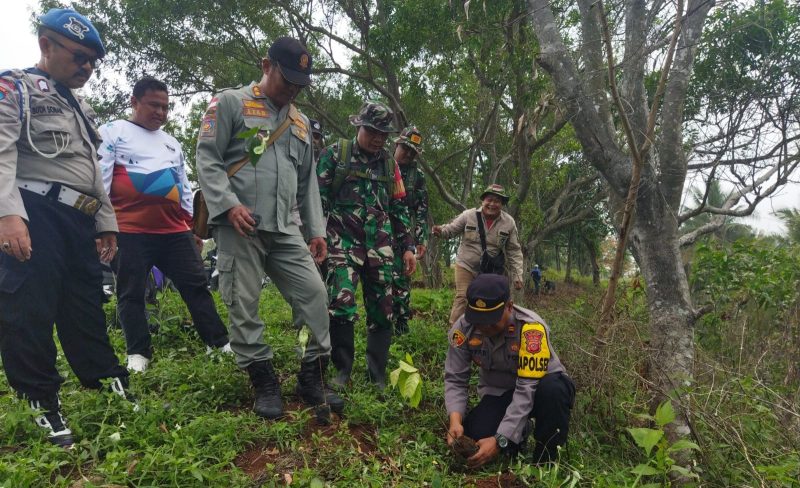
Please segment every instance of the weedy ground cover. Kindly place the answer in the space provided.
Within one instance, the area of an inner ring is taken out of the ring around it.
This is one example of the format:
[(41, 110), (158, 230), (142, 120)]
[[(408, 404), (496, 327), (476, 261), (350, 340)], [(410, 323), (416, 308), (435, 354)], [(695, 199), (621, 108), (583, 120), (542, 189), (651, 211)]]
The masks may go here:
[[(265, 320), (289, 414), (281, 421), (265, 421), (250, 413), (253, 398), (247, 377), (228, 356), (207, 355), (176, 292), (163, 292), (153, 318), (160, 327), (154, 336), (155, 358), (146, 374), (133, 376), (132, 386), (143, 409), (135, 414), (125, 402), (81, 388), (61, 355), (57, 366), (66, 379), (62, 392), (63, 411), (80, 441), (71, 451), (51, 446), (31, 420), (33, 413), (13, 396), (4, 377), (0, 379), (0, 487), (239, 486), (445, 487), (524, 486), (667, 486), (675, 447), (657, 434), (670, 415), (651, 415), (645, 356), (647, 337), (645, 296), (640, 287), (626, 286), (620, 295), (618, 329), (603, 361), (592, 361), (592, 340), (599, 294), (594, 288), (560, 285), (555, 295), (526, 296), (527, 303), (551, 324), (554, 344), (578, 388), (569, 443), (557, 465), (541, 467), (530, 464), (525, 455), (470, 472), (461, 467), (445, 443), (446, 415), (443, 402), (443, 365), (447, 347), (446, 321), (452, 297), (451, 290), (413, 290), (412, 303), (417, 311), (408, 334), (397, 338), (391, 348), (390, 371), (410, 354), (422, 380), (422, 396), (416, 409), (394, 389), (378, 391), (367, 382), (364, 362), (365, 328), (362, 318), (356, 339), (357, 363), (345, 411), (329, 425), (319, 425), (293, 394), (298, 369), (296, 332), (291, 328), (291, 310), (272, 285), (264, 290), (259, 313)], [(800, 486), (796, 404), (774, 388), (749, 375), (729, 371), (714, 350), (699, 349), (698, 374), (686, 391), (694, 421), (692, 477), (699, 486)], [(119, 329), (110, 329), (115, 350), (124, 358), (124, 343)], [(108, 322), (113, 324), (114, 302), (107, 305)], [(217, 306), (225, 319), (225, 306)]]

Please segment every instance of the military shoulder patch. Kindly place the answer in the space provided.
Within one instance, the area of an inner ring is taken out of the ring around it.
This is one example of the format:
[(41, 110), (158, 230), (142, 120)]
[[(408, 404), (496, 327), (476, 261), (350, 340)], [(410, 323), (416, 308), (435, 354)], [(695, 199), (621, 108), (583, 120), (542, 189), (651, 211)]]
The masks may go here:
[(543, 324), (537, 323), (525, 323), (521, 329), (518, 359), (518, 376), (526, 378), (538, 379), (544, 377), (547, 372), (550, 356), (549, 345), (548, 345), (546, 332)]
[(451, 337), (451, 343), (454, 347), (459, 348), (466, 342), (466, 338), (463, 332), (459, 330), (455, 330)]

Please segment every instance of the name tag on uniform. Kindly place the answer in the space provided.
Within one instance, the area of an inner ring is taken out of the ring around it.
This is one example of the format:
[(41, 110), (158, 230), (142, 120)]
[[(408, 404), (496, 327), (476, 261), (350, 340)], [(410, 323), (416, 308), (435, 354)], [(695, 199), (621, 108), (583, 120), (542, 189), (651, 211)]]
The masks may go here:
[(248, 117), (254, 117), (267, 118), (269, 117), (269, 113), (263, 101), (255, 100), (242, 100), (242, 110), (243, 116)]

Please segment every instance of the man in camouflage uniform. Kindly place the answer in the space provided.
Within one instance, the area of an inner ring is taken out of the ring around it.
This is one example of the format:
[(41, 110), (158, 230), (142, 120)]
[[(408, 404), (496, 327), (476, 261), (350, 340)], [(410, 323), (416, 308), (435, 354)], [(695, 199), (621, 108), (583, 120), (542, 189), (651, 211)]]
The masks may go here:
[(391, 110), (380, 102), (364, 102), (358, 115), (350, 116), (350, 122), (358, 128), (356, 139), (342, 140), (326, 149), (319, 159), (317, 172), (324, 213), (327, 217), (329, 315), (331, 319), (332, 362), (339, 372), (334, 383), (343, 386), (349, 380), (354, 359), (354, 324), (357, 319), (355, 297), (356, 285), (362, 279), (368, 329), (366, 358), (369, 377), (380, 388), (385, 387), (385, 372), (392, 333), (392, 273), (395, 241), (401, 244), (406, 275), (412, 274), (416, 266), (408, 212), (403, 200), (405, 193), (399, 169), (383, 148), (389, 133), (396, 131)]
[[(416, 258), (420, 259), (425, 255), (429, 228), (427, 224), (428, 210), (428, 196), (423, 173), (416, 163), (416, 157), (422, 153), (421, 143), (422, 137), (416, 127), (410, 126), (403, 130), (399, 137), (395, 139), (395, 146), (394, 159), (398, 163), (406, 192), (404, 202), (408, 208), (411, 222), (410, 229), (413, 233), (413, 238), (416, 245)], [(393, 310), (395, 318), (395, 335), (401, 335), (408, 332), (408, 321), (411, 317), (410, 296), (411, 280), (404, 272), (404, 264), (402, 260), (402, 249), (395, 247), (394, 286), (394, 299)]]

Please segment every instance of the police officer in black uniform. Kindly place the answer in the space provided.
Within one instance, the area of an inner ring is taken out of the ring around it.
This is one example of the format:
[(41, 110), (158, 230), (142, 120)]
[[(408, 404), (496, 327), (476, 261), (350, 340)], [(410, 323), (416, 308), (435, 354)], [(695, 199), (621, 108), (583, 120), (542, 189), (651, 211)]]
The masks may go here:
[(39, 19), (38, 40), (42, 58), (34, 68), (0, 72), (0, 251), (0, 352), (9, 384), (39, 412), (36, 423), (46, 431), (50, 441), (61, 446), (70, 446), (75, 441), (61, 413), (58, 392), (63, 381), (56, 368), (56, 347), (52, 335), (54, 322), (65, 357), (82, 384), (88, 388), (102, 388), (101, 380), (110, 379), (108, 389), (126, 399), (127, 371), (120, 365), (108, 339), (103, 305), (101, 260), (108, 263), (115, 255), (117, 226), (114, 211), (105, 192), (97, 160), (98, 137), (93, 112), (87, 103), (71, 91), (85, 85), (105, 50), (96, 28), (83, 16), (72, 9), (52, 9)]
[[(508, 277), (495, 274), (479, 274), (467, 288), (467, 306), (464, 314), (454, 324), (449, 333), (450, 343), (445, 365), (445, 402), (450, 421), (447, 436), (449, 445), (464, 434), (475, 440), (480, 450), (467, 460), (469, 467), (479, 467), (502, 453), (517, 455), (529, 435), (528, 418), (535, 418), (533, 462), (549, 462), (557, 457), (557, 447), (566, 443), (575, 388), (553, 346), (549, 328), (535, 312), (514, 305), (510, 297)], [(468, 393), (472, 362), (479, 367), (479, 403), (467, 412)]]

